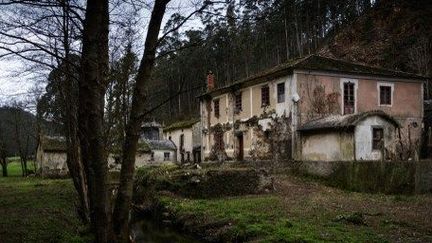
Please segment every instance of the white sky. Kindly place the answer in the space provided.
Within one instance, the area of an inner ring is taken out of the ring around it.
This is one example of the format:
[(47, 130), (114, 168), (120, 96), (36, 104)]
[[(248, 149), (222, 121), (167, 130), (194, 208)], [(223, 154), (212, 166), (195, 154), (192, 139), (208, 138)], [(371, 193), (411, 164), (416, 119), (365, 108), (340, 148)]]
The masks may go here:
[[(16, 75), (26, 69), (26, 65), (30, 65), (16, 58), (0, 59), (0, 105), (9, 104), (15, 99), (22, 100), (35, 95), (33, 91), (37, 85), (42, 91), (45, 85), (40, 81), (45, 79), (41, 74)], [(194, 2), (200, 2), (200, 0), (174, 0), (168, 5), (167, 13), (164, 18), (163, 27), (170, 16), (176, 12), (181, 12), (183, 16), (186, 16), (194, 10)], [(142, 39), (141, 36), (137, 43), (140, 47), (144, 45), (144, 39), (146, 31), (146, 27), (150, 14), (150, 10), (144, 10), (142, 13), (142, 23), (143, 27), (141, 31)], [(195, 16), (182, 27), (183, 29), (200, 28), (200, 22)]]

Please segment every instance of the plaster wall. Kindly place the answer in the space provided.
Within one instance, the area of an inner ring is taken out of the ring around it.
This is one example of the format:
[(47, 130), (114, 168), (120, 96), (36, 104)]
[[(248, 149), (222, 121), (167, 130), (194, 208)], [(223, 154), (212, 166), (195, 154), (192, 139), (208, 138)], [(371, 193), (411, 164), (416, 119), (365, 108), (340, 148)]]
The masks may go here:
[[(419, 140), (421, 136), (423, 112), (423, 98), (422, 83), (417, 81), (392, 80), (382, 79), (376, 77), (364, 78), (359, 78), (349, 75), (339, 75), (312, 73), (297, 73), (297, 82), (298, 92), (301, 98), (298, 109), (299, 119), (299, 126), (311, 120), (321, 116), (330, 114), (316, 114), (313, 107), (314, 89), (319, 85), (323, 85), (326, 95), (333, 94), (337, 96), (337, 108), (333, 114), (342, 114), (343, 109), (342, 105), (343, 97), (343, 92), (341, 83), (344, 80), (349, 80), (356, 83), (355, 92), (356, 102), (355, 107), (357, 112), (364, 112), (374, 110), (382, 110), (400, 122), (402, 128), (401, 131), (403, 139), (407, 139), (409, 135), (413, 143)], [(379, 105), (379, 85), (383, 84), (392, 86), (392, 105)]]
[[(167, 132), (164, 133), (164, 138), (168, 140), (171, 136), (171, 141), (173, 141), (177, 148), (177, 161), (181, 162), (181, 155), (183, 152), (184, 156), (184, 160), (187, 161), (187, 153), (189, 153), (190, 160), (192, 160), (193, 141), (192, 127), (188, 128), (178, 129)], [(180, 151), (180, 142), (182, 134), (184, 136), (184, 140), (183, 151)]]
[(38, 149), (37, 162), (39, 171), (42, 175), (52, 173), (60, 173), (62, 174), (67, 172), (68, 168), (66, 162), (67, 157), (66, 153), (62, 152), (48, 151), (43, 151)]
[(302, 137), (302, 159), (308, 161), (349, 161), (354, 159), (354, 140), (352, 132), (348, 132), (328, 131), (328, 132), (305, 134)]
[(384, 136), (384, 147), (392, 152), (394, 149), (394, 143), (396, 135), (396, 131), (394, 125), (380, 117), (374, 116), (365, 119), (358, 124), (355, 129), (355, 140), (356, 156), (356, 160), (382, 160), (382, 151), (372, 149), (372, 131), (374, 127), (383, 128)]

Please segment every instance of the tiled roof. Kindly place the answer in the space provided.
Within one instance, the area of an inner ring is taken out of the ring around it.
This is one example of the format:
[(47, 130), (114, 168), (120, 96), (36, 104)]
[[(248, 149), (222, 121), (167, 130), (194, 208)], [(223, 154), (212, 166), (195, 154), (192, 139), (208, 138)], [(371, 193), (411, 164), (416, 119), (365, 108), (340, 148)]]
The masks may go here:
[(367, 118), (373, 116), (378, 116), (388, 121), (393, 124), (397, 127), (401, 126), (395, 119), (384, 112), (380, 110), (374, 110), (376, 111), (363, 112), (354, 114), (346, 115), (334, 115), (328, 116), (323, 118), (310, 121), (306, 123), (297, 130), (302, 131), (322, 130), (329, 129), (345, 129), (355, 127), (358, 123)]
[(164, 132), (167, 132), (179, 129), (188, 128), (192, 127), (195, 124), (201, 120), (199, 119), (190, 119), (192, 120), (188, 120), (176, 122), (164, 128)]
[(147, 144), (149, 149), (152, 150), (176, 150), (176, 146), (175, 145), (172, 141), (168, 140), (146, 140), (142, 142)]
[(42, 136), (40, 139), (40, 144), (41, 144), (44, 151), (49, 151), (66, 152), (67, 147), (66, 144), (65, 138), (62, 136)]
[(380, 76), (392, 78), (410, 79), (422, 81), (428, 79), (426, 77), (415, 74), (404, 72), (374, 67), (362, 64), (349, 62), (342, 60), (325, 57), (318, 55), (310, 55), (303, 58), (299, 58), (291, 60), (283, 64), (279, 65), (257, 74), (235, 82), (227, 86), (212, 90), (198, 97), (203, 97), (209, 95), (216, 95), (227, 92), (232, 89), (247, 87), (259, 83), (265, 82), (269, 80), (289, 74), (293, 72), (293, 70), (300, 70), (319, 71), (332, 72), (344, 74), (349, 74), (371, 76)]

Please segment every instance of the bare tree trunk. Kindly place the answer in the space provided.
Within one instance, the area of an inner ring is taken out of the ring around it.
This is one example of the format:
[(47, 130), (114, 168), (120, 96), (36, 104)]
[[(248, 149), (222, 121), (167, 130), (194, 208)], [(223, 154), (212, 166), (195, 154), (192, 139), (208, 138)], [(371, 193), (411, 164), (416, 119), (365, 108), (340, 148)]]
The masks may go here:
[(2, 173), (3, 177), (7, 177), (8, 176), (7, 163), (7, 159), (5, 158), (0, 158), (1, 162), (0, 160), (2, 168)]
[(123, 154), (119, 188), (113, 216), (114, 220), (114, 230), (119, 242), (127, 242), (129, 235), (129, 229), (128, 225), (129, 217), (129, 210), (132, 194), (133, 178), (135, 166), (135, 156), (138, 142), (140, 127), (143, 119), (143, 115), (145, 108), (145, 86), (149, 79), (153, 70), (158, 42), (158, 37), (163, 17), (169, 0), (156, 0), (154, 5), (148, 29), (143, 57), (141, 61), (134, 89), (132, 104), (129, 121), (126, 130), (126, 137), (123, 149)]
[(104, 97), (107, 85), (108, 65), (109, 61), (108, 50), (109, 16), (108, 0), (88, 0), (86, 10), (84, 26), (81, 66), (81, 75), (79, 85), (79, 130), (81, 153), (81, 158), (86, 171), (90, 204), (90, 217), (92, 228), (95, 234), (96, 242), (104, 243), (112, 241), (111, 213), (109, 191), (107, 181), (107, 164), (105, 152), (104, 133), (103, 129), (104, 103)]

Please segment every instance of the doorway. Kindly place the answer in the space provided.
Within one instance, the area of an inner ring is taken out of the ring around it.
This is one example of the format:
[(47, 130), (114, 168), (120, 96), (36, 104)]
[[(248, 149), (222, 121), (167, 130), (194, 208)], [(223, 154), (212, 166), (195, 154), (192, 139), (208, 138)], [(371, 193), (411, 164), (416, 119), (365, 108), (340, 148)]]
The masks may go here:
[(243, 135), (242, 133), (238, 135), (237, 136), (238, 147), (237, 160), (239, 161), (243, 161), (244, 157), (244, 142)]

